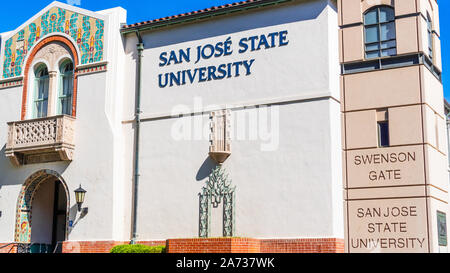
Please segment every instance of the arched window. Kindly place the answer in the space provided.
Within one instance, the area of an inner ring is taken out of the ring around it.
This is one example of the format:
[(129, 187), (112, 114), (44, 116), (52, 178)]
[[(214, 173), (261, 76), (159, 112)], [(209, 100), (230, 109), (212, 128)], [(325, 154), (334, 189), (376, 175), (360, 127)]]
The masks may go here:
[(72, 62), (69, 60), (62, 63), (60, 67), (60, 87), (58, 93), (58, 114), (72, 115), (73, 88), (74, 78), (74, 67)]
[(33, 105), (34, 103), (33, 112), (33, 117), (38, 118), (47, 117), (49, 88), (49, 75), (47, 67), (44, 65), (40, 65), (35, 71), (35, 91)]
[(428, 54), (431, 59), (433, 59), (433, 36), (432, 25), (432, 21), (430, 16), (428, 12), (427, 13), (427, 23), (428, 41)]
[(365, 54), (367, 59), (391, 56), (395, 56), (397, 54), (396, 43), (395, 14), (393, 8), (386, 6), (379, 6), (369, 10), (364, 17), (365, 41)]

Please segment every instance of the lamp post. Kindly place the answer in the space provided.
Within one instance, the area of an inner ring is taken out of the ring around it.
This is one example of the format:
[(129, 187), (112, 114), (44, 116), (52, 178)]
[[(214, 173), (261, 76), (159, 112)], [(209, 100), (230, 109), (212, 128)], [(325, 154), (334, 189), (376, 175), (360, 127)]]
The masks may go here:
[(75, 191), (75, 195), (78, 208), (78, 211), (81, 212), (81, 207), (84, 202), (85, 196), (85, 195), (87, 191), (82, 188), (80, 184), (80, 187), (76, 190)]

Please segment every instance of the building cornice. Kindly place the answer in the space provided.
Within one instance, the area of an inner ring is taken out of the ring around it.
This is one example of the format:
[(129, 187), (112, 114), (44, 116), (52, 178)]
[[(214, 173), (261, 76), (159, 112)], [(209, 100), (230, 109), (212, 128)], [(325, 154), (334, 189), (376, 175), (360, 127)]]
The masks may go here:
[(248, 0), (235, 3), (218, 6), (200, 10), (167, 17), (122, 26), (121, 33), (124, 34), (133, 33), (137, 31), (145, 31), (176, 24), (187, 23), (193, 21), (224, 15), (241, 11), (273, 5), (276, 5), (294, 1), (305, 1), (303, 0)]

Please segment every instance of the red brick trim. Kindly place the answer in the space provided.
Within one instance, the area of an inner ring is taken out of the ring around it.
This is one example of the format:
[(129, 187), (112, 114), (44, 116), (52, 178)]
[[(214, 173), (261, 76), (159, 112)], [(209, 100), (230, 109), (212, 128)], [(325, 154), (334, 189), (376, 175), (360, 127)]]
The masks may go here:
[(166, 251), (169, 253), (260, 253), (260, 245), (259, 240), (255, 239), (245, 238), (209, 238), (201, 239), (198, 238), (194, 239), (171, 239), (167, 240), (167, 247)]
[(3, 89), (15, 87), (23, 85), (23, 81), (21, 77), (20, 79), (3, 81), (0, 82), (0, 89)]
[(344, 239), (330, 238), (319, 238), (315, 239), (266, 239), (260, 240), (260, 245), (261, 253), (344, 253)]
[(37, 44), (29, 55), (25, 66), (24, 73), (23, 88), (22, 103), (21, 116), (21, 120), (25, 119), (27, 108), (27, 104), (28, 80), (29, 70), (34, 58), (38, 51), (48, 44), (52, 42), (60, 42), (66, 45), (70, 50), (74, 59), (74, 71), (75, 69), (74, 76), (73, 95), (72, 112), (72, 116), (75, 117), (76, 115), (77, 90), (78, 84), (78, 75), (76, 67), (78, 66), (79, 60), (77, 52), (75, 47), (70, 40), (62, 36), (56, 35), (44, 39)]

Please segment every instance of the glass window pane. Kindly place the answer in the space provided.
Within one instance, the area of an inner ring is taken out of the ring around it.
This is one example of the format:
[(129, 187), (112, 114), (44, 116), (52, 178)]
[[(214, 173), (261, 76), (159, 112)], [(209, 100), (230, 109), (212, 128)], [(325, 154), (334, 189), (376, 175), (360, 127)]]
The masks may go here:
[(35, 112), (35, 118), (39, 118), (40, 116), (40, 111), (41, 107), (40, 106), (40, 102), (35, 102), (35, 109), (36, 107)]
[(381, 48), (384, 49), (392, 48), (396, 47), (396, 41), (394, 40), (392, 41), (382, 42), (381, 44)]
[(427, 13), (427, 27), (430, 32), (432, 29), (432, 23), (430, 15)]
[(47, 115), (48, 101), (46, 100), (44, 101), (43, 102), (42, 117), (46, 117)]
[(44, 88), (43, 97), (44, 99), (48, 99), (49, 85), (49, 78), (47, 77), (43, 79), (44, 83)]
[(382, 147), (388, 147), (389, 145), (389, 127), (387, 122), (378, 123), (379, 139), (379, 146)]
[(365, 31), (366, 33), (366, 43), (371, 43), (378, 42), (379, 40), (379, 33), (378, 26), (374, 26), (370, 27), (366, 27)]
[(48, 116), (47, 115), (48, 99), (49, 91), (49, 80), (48, 71), (45, 66), (42, 66), (35, 71), (36, 78), (36, 82), (34, 94), (34, 118), (39, 118)]
[(394, 39), (396, 38), (396, 34), (395, 25), (393, 21), (392, 23), (382, 24), (381, 27), (381, 40), (384, 41)]
[(392, 8), (386, 7), (381, 7), (380, 10), (380, 23), (392, 21), (396, 18), (395, 17), (394, 10)]
[(378, 23), (378, 13), (377, 9), (376, 9), (369, 12), (365, 15), (364, 20), (365, 25), (375, 24)]
[(366, 45), (366, 51), (375, 51), (380, 49), (380, 47), (379, 43), (374, 44)]
[(393, 56), (397, 55), (396, 54), (396, 49), (394, 48), (392, 49), (382, 50), (382, 54), (381, 52), (382, 57)]
[(376, 58), (380, 57), (380, 52), (378, 51), (375, 51), (371, 52), (367, 52), (366, 54), (366, 58), (370, 59), (371, 58)]
[(428, 45), (429, 49), (432, 49), (433, 40), (431, 32), (429, 32), (428, 35)]

